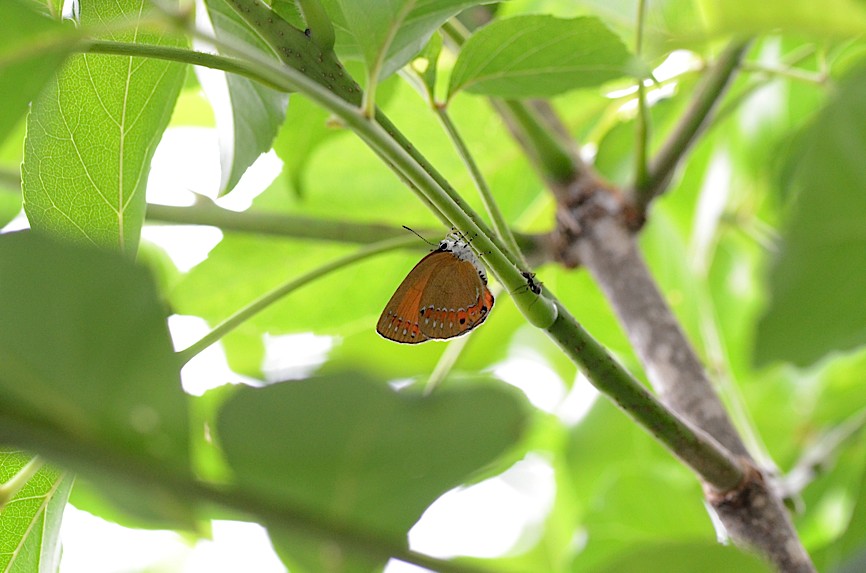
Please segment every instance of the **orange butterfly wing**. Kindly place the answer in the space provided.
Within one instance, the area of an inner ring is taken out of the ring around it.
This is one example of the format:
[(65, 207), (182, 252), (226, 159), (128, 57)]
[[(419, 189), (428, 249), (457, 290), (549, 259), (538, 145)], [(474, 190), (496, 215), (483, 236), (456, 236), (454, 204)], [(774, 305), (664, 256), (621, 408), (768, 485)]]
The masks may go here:
[(435, 251), (422, 258), (404, 279), (390, 299), (382, 313), (377, 324), (377, 333), (386, 338), (401, 343), (413, 344), (423, 342), (429, 338), (420, 332), (420, 302), (425, 287), (437, 266), (436, 262), (430, 258), (446, 253), (442, 251)]
[(384, 337), (397, 342), (412, 344), (423, 342), (429, 339), (446, 339), (461, 335), (482, 323), (493, 306), (494, 299), (485, 282), (471, 262), (460, 259), (447, 250), (438, 250), (427, 255), (412, 269), (388, 302), (377, 324), (377, 332)]
[(477, 269), (471, 262), (462, 260), (452, 255), (443, 268), (432, 276), (421, 300), (421, 318), (419, 326), (422, 333), (432, 339), (448, 339), (465, 333), (481, 324), (486, 318), (493, 305), (493, 297)]

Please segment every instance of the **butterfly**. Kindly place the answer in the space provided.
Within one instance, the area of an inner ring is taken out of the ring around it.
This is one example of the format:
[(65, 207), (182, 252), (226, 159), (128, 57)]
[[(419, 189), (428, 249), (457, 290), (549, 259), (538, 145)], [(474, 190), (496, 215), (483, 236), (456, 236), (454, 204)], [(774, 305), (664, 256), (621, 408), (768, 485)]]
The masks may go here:
[(439, 243), (438, 248), (421, 259), (405, 278), (387, 304), (377, 323), (377, 332), (383, 337), (401, 343), (414, 344), (433, 339), (448, 339), (462, 335), (484, 322), (493, 306), (494, 298), (487, 285), (487, 278), (485, 270), (472, 251), (464, 237), (459, 233), (452, 233)]

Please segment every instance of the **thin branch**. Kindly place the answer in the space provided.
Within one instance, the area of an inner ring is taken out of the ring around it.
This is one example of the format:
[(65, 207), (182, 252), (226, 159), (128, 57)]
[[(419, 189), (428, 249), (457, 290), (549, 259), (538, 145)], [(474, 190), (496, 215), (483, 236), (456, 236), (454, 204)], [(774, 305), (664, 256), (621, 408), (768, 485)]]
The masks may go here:
[(636, 184), (632, 192), (636, 203), (641, 211), (645, 211), (651, 201), (665, 190), (676, 169), (707, 122), (709, 117), (724, 94), (749, 45), (749, 41), (738, 40), (731, 43), (722, 53), (706, 75), (698, 88), (690, 105), (656, 156), (650, 163), (647, 176), (644, 183), (640, 187)]
[(791, 470), (779, 480), (781, 493), (785, 499), (791, 499), (796, 497), (813, 481), (832, 464), (842, 447), (857, 439), (866, 426), (866, 410), (861, 410), (837, 426), (824, 434), (819, 440), (806, 450)]
[(179, 62), (216, 69), (243, 76), (279, 91), (287, 91), (285, 85), (273, 82), (270, 77), (259, 73), (242, 60), (230, 57), (176, 47), (101, 40), (93, 40), (80, 48), (85, 52), (99, 54), (146, 57), (170, 61)]
[[(160, 222), (187, 225), (204, 225), (217, 227), (222, 230), (299, 239), (311, 239), (356, 244), (372, 244), (389, 238), (406, 237), (406, 232), (391, 225), (333, 220), (296, 215), (259, 212), (252, 210), (237, 212), (221, 208), (208, 199), (200, 199), (195, 205), (187, 207), (169, 206), (151, 203), (147, 204), (146, 219), (148, 223)], [(420, 229), (422, 233), (434, 234), (439, 231)]]
[[(648, 166), (647, 157), (649, 126), (649, 117), (644, 78), (639, 78), (638, 83), (637, 100), (638, 108), (635, 135), (636, 140), (635, 151), (635, 180), (638, 187), (645, 185), (648, 178)], [(639, 0), (637, 8), (637, 18), (635, 48), (636, 54), (639, 58), (642, 53), (643, 37), (646, 11), (645, 0)]]
[(517, 242), (494, 197), (483, 175), (455, 125), (452, 121), (446, 107), (439, 105), (434, 105), (435, 112), (459, 155), (467, 168), (474, 183), (481, 197), (484, 206), (491, 219), (494, 228), (501, 240), (515, 255), (522, 268), (527, 270), (528, 266), (519, 249)]
[(348, 255), (321, 266), (298, 277), (292, 279), (260, 297), (221, 322), (203, 337), (185, 349), (177, 353), (180, 363), (184, 364), (208, 347), (218, 341), (241, 324), (290, 293), (330, 273), (354, 264), (364, 259), (392, 250), (404, 247), (415, 242), (415, 237), (403, 237), (384, 241), (370, 245)]

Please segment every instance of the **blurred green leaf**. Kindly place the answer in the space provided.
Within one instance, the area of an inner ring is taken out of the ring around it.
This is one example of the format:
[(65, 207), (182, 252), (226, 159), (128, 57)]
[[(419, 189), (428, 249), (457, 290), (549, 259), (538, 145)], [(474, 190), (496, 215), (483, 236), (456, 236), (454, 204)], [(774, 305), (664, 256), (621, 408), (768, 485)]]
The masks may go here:
[(595, 86), (627, 74), (631, 61), (631, 57), (621, 40), (597, 18), (584, 17), (567, 20), (538, 15), (516, 17), (493, 22), (472, 35), (462, 48), (451, 76), (448, 99), (461, 90), (492, 96), (512, 98), (549, 97), (577, 88)]
[(788, 160), (790, 167), (784, 191), (792, 200), (791, 210), (785, 223), (778, 255), (770, 279), (770, 303), (758, 327), (755, 352), (756, 363), (763, 364), (775, 360), (784, 360), (800, 366), (810, 365), (831, 352), (849, 350), (866, 343), (866, 307), (862, 302), (862, 287), (866, 282), (866, 175), (862, 168), (862, 159), (866, 154), (866, 128), (860, 118), (866, 114), (866, 68), (861, 68), (842, 81), (839, 89), (811, 125), (802, 131)]
[(328, 112), (321, 107), (312, 103), (302, 95), (293, 95), (291, 104), (286, 114), (286, 119), (273, 141), (274, 150), (283, 162), (283, 177), (288, 178), (288, 184), (296, 196), (303, 196), (307, 194), (305, 176), (311, 156), (325, 140), (341, 133), (339, 129), (329, 128), (327, 124)]
[[(60, 558), (60, 542), (59, 535), (62, 516), (73, 480), (72, 476), (49, 466), (43, 466), (28, 480), (12, 499), (0, 508), (0, 566), (0, 570), (10, 573), (49, 572), (58, 570)], [(0, 483), (7, 483), (34, 458), (28, 454), (8, 447), (0, 447)]]
[(74, 47), (74, 29), (41, 15), (21, 0), (6, 0), (0, 3), (0, 20), (6, 24), (0, 38), (0, 91), (3, 95), (3, 105), (0, 109), (0, 144), (23, 116), (29, 102), (37, 96)]
[[(287, 94), (271, 89), (236, 74), (225, 74), (231, 108), (224, 114), (217, 114), (218, 119), (231, 117), (231, 122), (217, 121), (220, 137), (222, 177), (220, 187), (222, 195), (232, 190), (249, 167), (261, 154), (270, 150), (275, 136), (285, 118), (289, 98)], [(207, 0), (207, 9), (217, 38), (232, 44), (239, 44), (273, 57), (273, 52), (246, 24), (224, 0)], [(212, 84), (205, 82), (206, 87)]]
[(702, 0), (700, 4), (709, 29), (717, 34), (728, 33), (746, 34), (759, 33), (777, 33), (781, 30), (787, 33), (816, 37), (860, 35), (866, 24), (866, 6), (858, 0), (829, 0), (819, 3), (802, 0), (789, 1), (781, 0), (769, 0), (757, 5), (747, 0), (728, 0), (724, 2), (716, 2), (712, 0)]
[[(399, 393), (360, 374), (347, 374), (278, 384), (259, 389), (242, 388), (227, 400), (218, 417), (217, 430), (226, 455), (239, 482), (272, 499), (274, 504), (289, 503), (341, 523), (345, 523), (402, 542), (409, 528), (439, 495), (462, 483), (500, 456), (520, 438), (527, 413), (516, 393), (500, 385), (483, 384), (455, 389), (445, 389), (426, 397), (405, 392)], [(326, 553), (312, 548), (308, 539), (271, 530), (275, 544), (313, 572), (325, 570)]]
[[(155, 460), (180, 472), (189, 468), (187, 407), (180, 384), (179, 371), (167, 329), (163, 307), (148, 274), (119, 254), (61, 243), (32, 232), (0, 235), (0, 335), (0, 361), (4, 366), (4, 375), (0, 380), (0, 418), (7, 433), (5, 439), (23, 446), (38, 444), (46, 455), (79, 468), (100, 455), (140, 460)], [(104, 477), (99, 471), (89, 477)]]
[[(131, 254), (136, 252), (145, 209), (145, 189), (152, 156), (166, 126), (183, 82), (186, 66), (157, 59), (107, 55), (85, 54), (72, 57), (34, 103), (28, 118), (28, 132), (22, 171), (25, 209), (32, 227), (96, 245), (114, 247)], [(145, 0), (120, 0), (110, 3), (81, 0), (81, 25), (103, 25), (116, 18), (140, 17), (147, 13)], [(136, 27), (110, 35), (109, 40), (173, 46), (182, 46), (185, 40)]]
[[(866, 463), (865, 450), (862, 441), (863, 432), (861, 428), (859, 436), (855, 436), (851, 447), (844, 450), (828, 475), (819, 475), (818, 488), (812, 483), (806, 493), (811, 494), (812, 490), (820, 488), (819, 492), (826, 503), (822, 506), (818, 505), (822, 499), (808, 499), (814, 502), (810, 507), (810, 516), (821, 511), (822, 515), (812, 517), (816, 520), (832, 521), (832, 525), (840, 535), (813, 553), (816, 566), (822, 571), (857, 571), (854, 565), (861, 561), (866, 550)], [(847, 479), (855, 472), (854, 480)], [(839, 473), (845, 474), (840, 480)], [(840, 512), (839, 505), (843, 505)]]

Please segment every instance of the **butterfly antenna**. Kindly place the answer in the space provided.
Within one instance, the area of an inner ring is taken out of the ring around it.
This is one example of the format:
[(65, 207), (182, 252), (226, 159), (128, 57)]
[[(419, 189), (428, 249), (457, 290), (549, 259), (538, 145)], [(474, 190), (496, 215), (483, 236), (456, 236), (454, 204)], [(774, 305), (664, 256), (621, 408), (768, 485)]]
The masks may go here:
[(437, 246), (437, 245), (431, 242), (412, 229), (407, 226), (403, 225), (402, 227), (408, 231), (409, 231), (417, 236), (421, 239), (428, 244), (432, 246)]

